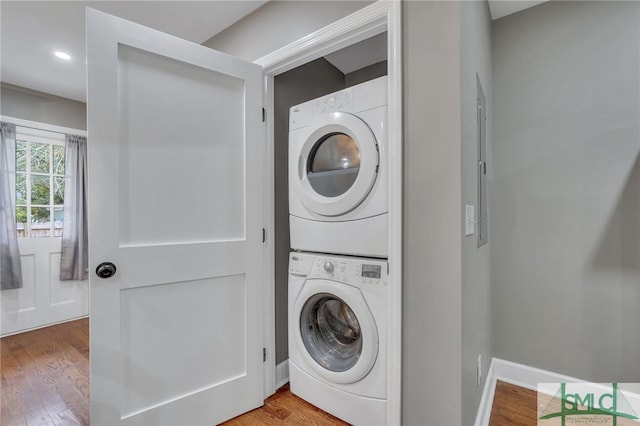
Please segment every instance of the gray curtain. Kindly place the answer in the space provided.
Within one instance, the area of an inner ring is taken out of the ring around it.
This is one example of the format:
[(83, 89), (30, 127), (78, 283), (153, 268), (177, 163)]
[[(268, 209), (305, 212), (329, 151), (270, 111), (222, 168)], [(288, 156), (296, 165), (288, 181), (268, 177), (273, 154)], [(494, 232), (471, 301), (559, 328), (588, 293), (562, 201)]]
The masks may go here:
[(22, 288), (22, 278), (21, 261), (18, 247), (15, 216), (15, 125), (8, 123), (0, 123), (0, 249), (0, 290)]
[(84, 280), (88, 278), (88, 244), (87, 221), (87, 209), (86, 205), (87, 197), (87, 138), (73, 135), (66, 135), (65, 178), (64, 211), (64, 222), (60, 271), (60, 280)]

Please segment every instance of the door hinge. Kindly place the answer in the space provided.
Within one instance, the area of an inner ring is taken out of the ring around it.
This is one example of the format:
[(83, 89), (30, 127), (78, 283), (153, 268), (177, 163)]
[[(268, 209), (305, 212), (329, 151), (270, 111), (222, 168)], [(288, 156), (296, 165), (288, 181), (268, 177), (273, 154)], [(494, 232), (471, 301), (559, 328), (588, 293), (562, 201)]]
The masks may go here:
[(266, 120), (266, 109), (264, 108), (262, 108), (262, 122), (265, 122)]
[(263, 347), (263, 363), (266, 362), (267, 356), (267, 351), (265, 347)]
[(265, 243), (266, 241), (266, 229), (264, 228), (262, 228), (262, 242)]

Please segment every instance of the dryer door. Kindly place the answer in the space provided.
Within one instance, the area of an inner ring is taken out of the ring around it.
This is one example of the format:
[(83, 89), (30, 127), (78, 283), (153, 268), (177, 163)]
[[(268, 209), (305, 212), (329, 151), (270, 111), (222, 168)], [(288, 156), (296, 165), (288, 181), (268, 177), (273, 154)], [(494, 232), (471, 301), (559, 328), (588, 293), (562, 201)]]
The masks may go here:
[(309, 125), (310, 132), (301, 148), (298, 164), (298, 176), (301, 187), (299, 192), (301, 201), (309, 210), (324, 216), (335, 216), (347, 213), (359, 205), (369, 193), (377, 177), (379, 161), (379, 152), (375, 135), (366, 123), (356, 116), (343, 112), (336, 112), (323, 116)]
[(293, 311), (299, 325), (295, 338), (298, 349), (307, 363), (320, 376), (333, 383), (353, 383), (359, 381), (369, 373), (377, 358), (379, 341), (376, 323), (359, 289), (345, 284), (319, 279), (312, 279), (306, 281), (296, 301)]

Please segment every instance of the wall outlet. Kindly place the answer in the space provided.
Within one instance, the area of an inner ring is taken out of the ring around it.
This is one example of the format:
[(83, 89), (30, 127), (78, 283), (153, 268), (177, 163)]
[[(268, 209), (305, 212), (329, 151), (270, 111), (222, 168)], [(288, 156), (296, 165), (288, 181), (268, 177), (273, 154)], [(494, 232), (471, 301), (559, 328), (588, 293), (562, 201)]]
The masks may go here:
[(482, 375), (482, 358), (481, 354), (479, 354), (477, 360), (477, 378), (476, 385), (479, 387), (481, 385)]

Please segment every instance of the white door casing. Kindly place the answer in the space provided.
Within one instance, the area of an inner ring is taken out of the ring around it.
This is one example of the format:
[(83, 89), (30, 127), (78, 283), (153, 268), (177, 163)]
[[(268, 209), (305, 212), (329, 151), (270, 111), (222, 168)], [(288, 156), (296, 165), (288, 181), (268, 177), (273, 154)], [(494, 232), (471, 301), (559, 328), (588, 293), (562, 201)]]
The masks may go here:
[[(403, 146), (402, 142), (402, 2), (398, 0), (378, 0), (354, 13), (254, 61), (263, 67), (265, 78), (265, 97), (267, 106), (271, 107), (274, 103), (274, 84), (275, 76), (342, 48), (387, 31), (388, 83), (388, 139), (389, 191), (389, 298), (388, 326), (390, 331), (387, 342), (389, 347), (387, 363), (387, 424), (401, 424), (402, 330), (402, 223), (402, 177)], [(273, 132), (274, 108), (267, 108), (267, 180), (270, 189), (273, 185), (273, 151), (274, 143)], [(263, 304), (264, 308), (271, 316), (265, 323), (266, 334), (274, 336), (273, 312), (274, 288), (273, 277), (271, 283), (267, 286), (270, 290)], [(274, 201), (273, 190), (269, 189), (266, 208), (268, 231), (274, 228)], [(265, 395), (275, 392), (275, 368), (265, 370)], [(268, 258), (273, 259), (275, 250), (272, 242), (267, 239)], [(273, 266), (267, 263), (268, 276), (273, 276)], [(273, 348), (274, 344), (272, 340), (269, 347)]]
[[(261, 67), (97, 11), (87, 9), (89, 181), (90, 284), (91, 294), (91, 424), (216, 424), (262, 404), (262, 318), (263, 222), (264, 126), (261, 120), (262, 102)], [(112, 278), (98, 278), (94, 271), (101, 262), (113, 262), (118, 269)]]

